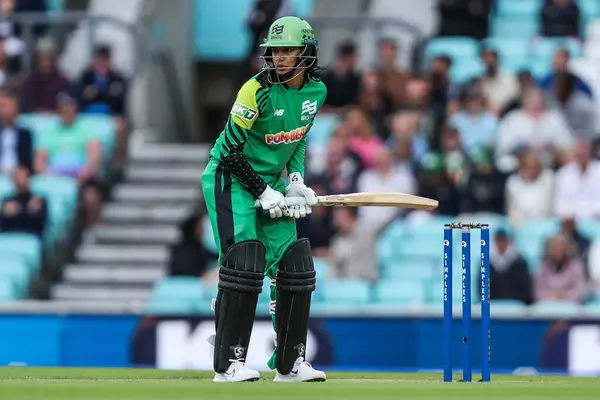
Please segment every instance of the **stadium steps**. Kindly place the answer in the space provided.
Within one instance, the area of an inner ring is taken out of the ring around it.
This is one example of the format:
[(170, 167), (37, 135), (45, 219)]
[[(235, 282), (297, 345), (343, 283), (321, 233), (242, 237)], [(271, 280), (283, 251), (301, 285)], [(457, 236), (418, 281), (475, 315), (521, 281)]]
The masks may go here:
[(200, 178), (208, 156), (207, 146), (164, 144), (144, 144), (131, 150), (124, 182), (114, 187), (112, 200), (103, 207), (100, 224), (85, 233), (83, 242), (76, 251), (74, 262), (64, 268), (62, 280), (52, 289), (52, 297), (57, 300), (78, 301), (97, 301), (118, 302), (145, 301), (151, 297), (153, 283), (165, 275), (169, 256), (169, 246), (179, 239), (179, 225), (201, 202)]

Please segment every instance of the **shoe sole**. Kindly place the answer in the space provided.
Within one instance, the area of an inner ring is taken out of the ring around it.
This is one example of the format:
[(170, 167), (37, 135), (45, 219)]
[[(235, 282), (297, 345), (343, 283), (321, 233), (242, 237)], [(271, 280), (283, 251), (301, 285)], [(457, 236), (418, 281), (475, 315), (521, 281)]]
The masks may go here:
[(222, 383), (231, 383), (250, 382), (254, 382), (259, 380), (261, 378), (250, 378), (248, 379), (236, 381), (232, 380), (214, 380), (213, 378), (213, 382)]

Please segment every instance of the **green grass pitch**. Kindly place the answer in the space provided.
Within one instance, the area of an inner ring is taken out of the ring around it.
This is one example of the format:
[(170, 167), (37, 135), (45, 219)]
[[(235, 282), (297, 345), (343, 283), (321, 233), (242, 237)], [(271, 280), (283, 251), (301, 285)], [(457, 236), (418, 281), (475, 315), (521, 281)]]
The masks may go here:
[(273, 374), (263, 374), (260, 381), (251, 383), (219, 384), (211, 382), (212, 373), (192, 371), (166, 371), (146, 369), (101, 369), (5, 367), (0, 369), (0, 399), (15, 400), (144, 400), (252, 399), (265, 400), (271, 399), (326, 400), (357, 399), (416, 399), (420, 400), (447, 399), (508, 399), (512, 400), (553, 399), (600, 399), (600, 379), (550, 376), (538, 376), (534, 377), (493, 375), (491, 383), (443, 383), (441, 374), (339, 373), (329, 373), (327, 383), (275, 384), (271, 381)]

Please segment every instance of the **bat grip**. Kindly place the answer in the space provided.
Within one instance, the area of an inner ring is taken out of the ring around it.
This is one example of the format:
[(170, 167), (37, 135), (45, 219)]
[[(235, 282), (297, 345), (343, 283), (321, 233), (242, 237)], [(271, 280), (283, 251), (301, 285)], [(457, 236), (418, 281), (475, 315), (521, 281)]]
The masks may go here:
[[(286, 197), (285, 200), (287, 206), (306, 205), (307, 205), (306, 199), (303, 197)], [(259, 199), (255, 201), (255, 206), (258, 210), (259, 212), (262, 211), (263, 215), (269, 215), (269, 211), (267, 210), (262, 210)]]

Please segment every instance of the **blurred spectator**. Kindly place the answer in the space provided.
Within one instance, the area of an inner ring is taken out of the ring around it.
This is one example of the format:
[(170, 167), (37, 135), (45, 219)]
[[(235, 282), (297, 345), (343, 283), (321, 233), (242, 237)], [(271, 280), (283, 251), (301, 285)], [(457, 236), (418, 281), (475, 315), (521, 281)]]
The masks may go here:
[(18, 81), (16, 77), (17, 72), (13, 62), (10, 58), (7, 53), (7, 42), (4, 37), (0, 36), (0, 87), (3, 88), (15, 89), (18, 85)]
[(216, 263), (217, 255), (205, 248), (201, 241), (204, 234), (202, 219), (202, 215), (194, 214), (185, 219), (180, 227), (180, 237), (179, 241), (170, 247), (169, 270), (169, 275), (174, 276), (187, 276), (200, 277), (211, 268), (212, 263)]
[(589, 270), (587, 265), (588, 257), (589, 249), (590, 251), (591, 241), (586, 236), (582, 234), (578, 228), (576, 221), (573, 217), (569, 216), (565, 216), (562, 221), (561, 228), (560, 232), (568, 239), (575, 243), (577, 247), (578, 255), (584, 263), (586, 274), (586, 278), (589, 277)]
[(22, 127), (17, 124), (17, 119), (19, 112), (18, 105), (18, 101), (15, 95), (9, 91), (4, 90), (0, 95), (0, 168), (2, 173), (10, 173), (18, 166), (22, 166), (31, 171), (33, 170), (33, 144), (32, 133), (26, 128)]
[(571, 0), (548, 0), (542, 8), (540, 17), (541, 21), (542, 35), (548, 37), (562, 37), (564, 36), (579, 37), (580, 33), (580, 11), (577, 3)]
[(435, 115), (444, 116), (448, 107), (448, 102), (455, 85), (451, 85), (450, 74), (450, 70), (452, 66), (452, 61), (450, 57), (446, 56), (438, 56), (431, 61), (430, 74), (431, 93), (430, 96), (431, 107)]
[(489, 27), (489, 15), (492, 5), (492, 0), (441, 0), (437, 1), (440, 20), (439, 36), (467, 36), (479, 39), (487, 38)]
[(384, 103), (380, 94), (381, 92), (381, 84), (379, 76), (376, 71), (368, 71), (362, 75), (359, 96), (359, 105), (372, 121), (378, 135), (384, 139), (389, 136), (389, 130), (386, 124), (386, 111), (384, 108)]
[[(13, 59), (11, 63), (18, 68), (18, 61), (16, 57), (21, 55), (25, 50), (26, 46), (24, 42), (18, 37), (22, 35), (21, 28), (9, 19), (17, 12), (27, 11), (27, 3), (38, 2), (41, 0), (2, 0), (0, 3), (0, 37), (2, 37), (4, 42), (6, 56)], [(39, 25), (34, 28), (34, 33), (40, 33)], [(17, 72), (16, 68), (13, 72)]]
[(505, 188), (506, 178), (494, 165), (492, 152), (487, 149), (481, 149), (468, 158), (469, 165), (465, 168), (466, 176), (466, 181), (461, 183), (458, 189), (460, 193), (461, 201), (461, 212), (466, 213), (487, 212), (495, 214), (502, 214), (505, 210)]
[(343, 42), (338, 49), (338, 58), (333, 69), (326, 72), (323, 81), (327, 87), (327, 97), (325, 101), (325, 106), (340, 107), (358, 103), (358, 98), (361, 82), (361, 76), (357, 71), (357, 55), (355, 43), (350, 42)]
[(463, 109), (452, 116), (450, 120), (452, 125), (457, 129), (460, 135), (461, 146), (469, 155), (473, 155), (477, 152), (485, 148), (492, 149), (495, 142), (498, 128), (498, 120), (495, 115), (488, 111), (485, 107), (485, 98), (479, 91), (468, 91), (464, 98)]
[(415, 76), (407, 81), (405, 91), (404, 102), (400, 110), (419, 112), (420, 122), (419, 130), (428, 141), (431, 147), (435, 149), (440, 149), (440, 138), (441, 130), (444, 124), (445, 116), (445, 110), (437, 110), (433, 108), (430, 101), (431, 97), (431, 85), (428, 78), (420, 76)]
[(600, 217), (600, 167), (600, 162), (591, 158), (592, 154), (592, 150), (590, 142), (583, 139), (577, 141), (573, 155), (573, 160), (564, 166), (557, 172), (556, 179), (556, 185), (554, 205), (554, 211), (557, 216), (568, 216), (578, 218), (596, 218)]
[(587, 95), (591, 98), (594, 96), (590, 86), (579, 77), (571, 72), (568, 68), (570, 57), (570, 53), (568, 49), (560, 49), (555, 52), (553, 59), (553, 70), (550, 74), (540, 81), (540, 87), (545, 91), (552, 91), (556, 83), (557, 77), (561, 75), (566, 75), (573, 79), (576, 92), (581, 92)]
[[(381, 147), (377, 153), (373, 170), (368, 170), (362, 173), (358, 180), (357, 187), (358, 192), (368, 192), (372, 193), (383, 192), (394, 192), (412, 194), (416, 194), (417, 188), (416, 182), (413, 175), (408, 171), (395, 169), (391, 152), (387, 147)], [(398, 210), (392, 207), (362, 207), (359, 211), (359, 221), (376, 225), (382, 226), (388, 223), (398, 215)]]
[(79, 79), (81, 104), (81, 111), (85, 113), (100, 113), (122, 117), (125, 115), (125, 111), (127, 88), (124, 77), (111, 66), (111, 49), (107, 46), (101, 46), (96, 49), (92, 66), (85, 70)]
[(470, 162), (468, 155), (466, 154), (461, 146), (459, 133), (456, 128), (448, 124), (444, 129), (442, 135), (442, 148), (441, 153), (443, 165), (449, 177), (455, 185), (463, 185), (466, 181), (468, 177), (468, 170)]
[(520, 159), (520, 163), (519, 170), (508, 178), (506, 186), (506, 213), (511, 223), (515, 226), (520, 226), (525, 223), (528, 219), (543, 218), (551, 215), (554, 190), (554, 172), (550, 169), (543, 168), (537, 151), (530, 149)]
[(47, 206), (46, 201), (43, 197), (34, 195), (31, 193), (29, 185), (29, 176), (30, 172), (27, 168), (20, 166), (15, 169), (13, 173), (13, 178), (16, 195), (5, 198), (2, 202), (0, 221), (0, 228), (2, 232), (15, 232), (32, 234), (42, 239), (44, 232), (47, 216)]
[[(15, 14), (22, 13), (44, 13), (48, 11), (48, 0), (11, 0), (8, 2), (15, 2), (14, 10)], [(33, 27), (33, 32), (34, 38), (39, 38), (46, 32), (47, 28), (47, 24), (35, 24)], [(23, 27), (19, 24), (15, 24), (14, 28), (14, 32), (17, 37), (23, 37), (25, 33)], [(3, 1), (6, 3), (6, 0)]]
[(519, 91), (518, 81), (511, 75), (503, 73), (500, 69), (499, 62), (499, 56), (497, 51), (489, 48), (481, 51), (481, 58), (485, 66), (485, 72), (482, 78), (481, 83), (484, 95), (487, 101), (487, 105), (494, 114), (499, 115), (502, 111), (514, 97), (518, 95)]
[(553, 106), (561, 112), (575, 137), (593, 140), (598, 137), (596, 130), (596, 107), (592, 99), (580, 90), (575, 90), (576, 80), (575, 75), (563, 73), (556, 76), (554, 88), (554, 92), (550, 96), (551, 101), (549, 105)]
[(582, 261), (577, 255), (576, 244), (571, 241), (563, 235), (559, 234), (548, 239), (545, 246), (545, 252), (543, 260), (537, 269), (538, 273), (534, 280), (534, 297), (536, 301), (568, 300), (578, 302), (583, 301), (585, 294), (586, 286), (584, 266)]
[(27, 73), (23, 81), (19, 90), (21, 98), (21, 110), (25, 113), (55, 113), (57, 110), (57, 95), (62, 92), (71, 93), (71, 85), (64, 75), (59, 71), (57, 63), (57, 56), (54, 43), (49, 39), (43, 39), (38, 42), (34, 69)]
[(500, 118), (502, 118), (512, 111), (522, 108), (522, 93), (524, 93), (531, 89), (535, 89), (537, 84), (530, 71), (526, 70), (521, 70), (517, 75), (517, 77), (519, 88), (518, 92), (515, 96), (503, 109), (500, 114)]
[(430, 152), (424, 158), (421, 164), (418, 173), (419, 195), (422, 196), (439, 200), (439, 206), (436, 212), (441, 215), (454, 216), (458, 214), (460, 209), (460, 200), (458, 192), (452, 180), (444, 167), (443, 159), (438, 153)]
[(532, 278), (526, 262), (517, 249), (506, 230), (500, 229), (496, 234), (494, 238), (494, 245), (490, 246), (490, 295), (492, 300), (502, 299), (513, 300), (518, 300), (528, 305), (533, 302)]
[(330, 255), (330, 259), (332, 270), (332, 276), (335, 278), (361, 278), (373, 281), (377, 281), (379, 274), (375, 255), (374, 253), (376, 237), (376, 233), (368, 223), (364, 224), (359, 224), (357, 220), (357, 209), (348, 207), (339, 207), (334, 210), (334, 222), (337, 232), (331, 240)]
[(543, 94), (537, 89), (530, 89), (523, 94), (523, 108), (519, 110), (514, 110), (501, 120), (499, 127), (498, 138), (495, 151), (498, 169), (505, 173), (513, 172), (517, 169), (518, 161), (514, 154), (520, 145), (530, 146), (539, 149), (543, 167), (553, 167), (557, 160), (562, 162), (573, 145), (573, 139), (569, 129), (562, 115), (557, 110), (547, 110)]
[[(391, 134), (387, 142), (388, 146), (394, 149), (394, 155), (399, 162), (403, 151), (402, 144), (408, 143), (410, 159), (405, 161), (420, 163), (423, 158), (429, 149), (429, 145), (423, 134), (419, 131), (421, 115), (419, 111), (401, 111), (392, 116), (390, 120)], [(412, 171), (412, 164), (409, 169)]]
[(363, 165), (367, 168), (371, 168), (374, 164), (378, 150), (382, 147), (383, 143), (382, 139), (376, 135), (374, 128), (363, 111), (357, 107), (353, 107), (348, 110), (345, 118), (346, 124), (345, 126), (350, 136), (348, 144), (348, 148), (354, 152), (360, 158)]
[(127, 84), (125, 79), (122, 74), (114, 69), (111, 63), (111, 52), (110, 47), (103, 45), (97, 48), (95, 52), (95, 57), (92, 64), (88, 69), (84, 71), (79, 80), (81, 108), (82, 113), (99, 113), (113, 116), (115, 119), (117, 134), (117, 138), (115, 159), (118, 169), (122, 168), (125, 161), (127, 141), (126, 103), (127, 97)]
[(590, 278), (593, 287), (597, 294), (596, 297), (600, 299), (600, 238), (597, 238), (592, 244), (589, 250), (588, 257), (588, 266)]
[(400, 107), (404, 99), (404, 93), (406, 82), (410, 77), (409, 73), (401, 69), (398, 65), (398, 43), (393, 39), (387, 38), (381, 40), (378, 45), (379, 54), (378, 65), (375, 70), (378, 76), (380, 93), (383, 103), (383, 110), (386, 115), (392, 113)]
[[(333, 209), (330, 207), (314, 207), (309, 217), (297, 221), (298, 237), (307, 237), (310, 242), (313, 255), (317, 257), (325, 258), (329, 257), (329, 249), (332, 238), (335, 232), (333, 224)], [(324, 195), (329, 194), (327, 190), (328, 182), (323, 180), (315, 179), (308, 179), (307, 184), (319, 195)]]
[(348, 150), (347, 141), (337, 134), (330, 141), (327, 151), (327, 163), (324, 170), (318, 177), (313, 178), (327, 184), (326, 189), (328, 194), (335, 194), (356, 192), (356, 182), (360, 173), (364, 168), (362, 161), (356, 154)]
[(58, 102), (60, 121), (55, 124), (52, 129), (40, 136), (40, 141), (35, 156), (35, 168), (37, 173), (52, 173), (77, 177), (82, 190), (85, 215), (85, 226), (90, 227), (98, 220), (100, 207), (100, 184), (98, 177), (102, 153), (101, 145), (97, 138), (92, 136), (85, 124), (79, 117), (76, 100), (63, 93), (59, 95)]

